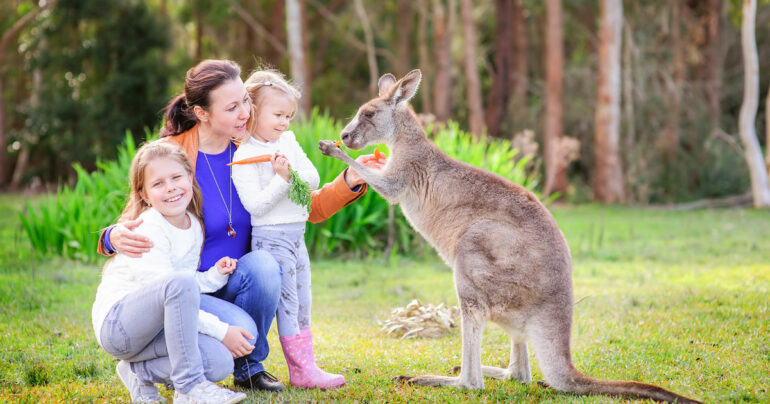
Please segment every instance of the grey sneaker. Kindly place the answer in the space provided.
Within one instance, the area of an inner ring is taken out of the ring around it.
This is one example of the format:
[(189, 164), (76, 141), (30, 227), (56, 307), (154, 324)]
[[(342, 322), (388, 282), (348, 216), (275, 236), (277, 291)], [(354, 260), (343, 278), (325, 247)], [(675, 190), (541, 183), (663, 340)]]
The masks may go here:
[(167, 400), (160, 395), (156, 386), (151, 383), (146, 383), (138, 379), (135, 373), (131, 371), (130, 363), (122, 359), (116, 366), (116, 371), (120, 379), (124, 385), (129, 391), (132, 403), (137, 404), (150, 404), (165, 403)]
[(174, 404), (230, 404), (237, 403), (246, 399), (247, 395), (241, 392), (235, 392), (221, 387), (209, 381), (204, 381), (194, 386), (188, 393), (183, 393), (177, 390), (174, 395)]

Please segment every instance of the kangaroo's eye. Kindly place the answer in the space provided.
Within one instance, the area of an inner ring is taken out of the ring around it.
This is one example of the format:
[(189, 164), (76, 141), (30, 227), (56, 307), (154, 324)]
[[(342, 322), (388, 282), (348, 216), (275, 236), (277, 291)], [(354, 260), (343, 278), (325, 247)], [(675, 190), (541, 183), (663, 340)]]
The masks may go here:
[(368, 111), (363, 113), (364, 117), (369, 118), (369, 119), (374, 117), (375, 113), (374, 111)]

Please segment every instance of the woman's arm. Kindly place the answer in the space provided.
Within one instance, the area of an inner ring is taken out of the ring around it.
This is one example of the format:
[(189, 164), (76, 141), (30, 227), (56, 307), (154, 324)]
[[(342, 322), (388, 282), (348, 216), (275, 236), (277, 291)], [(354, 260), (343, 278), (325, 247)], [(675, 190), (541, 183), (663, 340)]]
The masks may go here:
[(150, 239), (133, 231), (142, 223), (142, 219), (130, 220), (126, 219), (128, 203), (117, 223), (102, 230), (99, 237), (99, 241), (97, 245), (97, 253), (104, 256), (112, 256), (119, 252), (133, 258), (137, 258), (151, 249), (153, 245)]
[[(366, 193), (366, 185), (356, 172), (347, 168), (331, 182), (324, 185), (322, 188), (311, 193), (311, 212), (308, 220), (313, 223), (318, 223), (327, 219), (346, 206), (354, 202)], [(380, 169), (385, 163), (384, 159), (379, 160), (375, 159), (373, 155), (365, 155), (355, 159), (368, 167)]]

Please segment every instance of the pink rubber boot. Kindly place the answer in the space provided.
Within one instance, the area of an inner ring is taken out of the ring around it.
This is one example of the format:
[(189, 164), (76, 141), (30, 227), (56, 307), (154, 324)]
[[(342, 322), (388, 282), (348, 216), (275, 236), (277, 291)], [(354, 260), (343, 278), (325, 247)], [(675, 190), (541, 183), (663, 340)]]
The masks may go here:
[(315, 362), (312, 341), (312, 334), (309, 328), (300, 331), (300, 334), (284, 337), (279, 337), (282, 347), (289, 371), (290, 383), (295, 386), (305, 388), (318, 388), (325, 389), (342, 387), (345, 383), (344, 376), (325, 372), (318, 368)]

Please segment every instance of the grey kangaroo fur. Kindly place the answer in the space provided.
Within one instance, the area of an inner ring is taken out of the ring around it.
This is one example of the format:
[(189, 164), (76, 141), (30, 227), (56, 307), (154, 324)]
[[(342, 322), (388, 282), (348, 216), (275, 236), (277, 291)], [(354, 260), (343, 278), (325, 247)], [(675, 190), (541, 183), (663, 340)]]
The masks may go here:
[[(408, 102), (416, 93), (421, 77), (420, 70), (414, 70), (398, 81), (389, 73), (379, 79), (379, 96), (364, 104), (340, 135), (346, 147), (357, 150), (371, 144), (387, 143), (392, 155), (382, 170), (370, 169), (355, 161), (330, 140), (321, 141), (319, 147), (323, 154), (342, 160), (358, 172), (367, 183), (390, 203), (400, 203), (404, 214), (411, 224), (436, 250), (453, 271), (462, 320), (462, 362), (458, 377), (427, 375), (414, 377), (398, 376), (397, 380), (420, 385), (450, 385), (476, 389), (484, 388), (483, 376), (531, 382), (527, 343), (531, 343), (547, 383), (557, 390), (579, 394), (603, 394), (644, 398), (670, 402), (693, 403), (699, 402), (656, 386), (632, 381), (605, 381), (583, 375), (573, 366), (570, 349), (573, 304), (571, 256), (565, 239), (551, 214), (532, 192), (497, 175), (450, 158), (429, 141)], [(488, 319), (500, 325), (510, 336), (511, 356), (508, 368), (481, 366), (480, 358), (482, 333)]]

